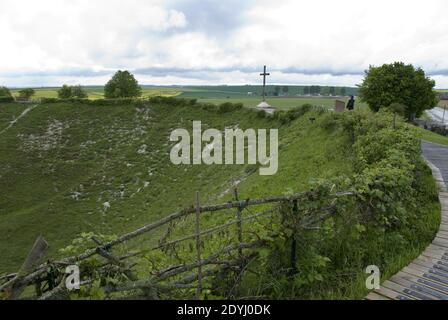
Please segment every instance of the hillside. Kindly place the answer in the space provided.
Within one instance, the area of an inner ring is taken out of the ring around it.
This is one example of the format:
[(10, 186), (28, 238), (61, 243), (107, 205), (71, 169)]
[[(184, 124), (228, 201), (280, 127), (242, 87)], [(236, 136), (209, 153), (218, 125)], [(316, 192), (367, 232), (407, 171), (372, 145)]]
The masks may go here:
[[(251, 267), (252, 272), (242, 277), (238, 295), (245, 296), (261, 295), (273, 298), (360, 298), (366, 295), (364, 267), (373, 263), (381, 268), (383, 278), (392, 275), (421, 253), (434, 236), (440, 221), (440, 211), (434, 179), (421, 158), (417, 131), (400, 120), (395, 130), (391, 125), (392, 115), (387, 112), (376, 114), (365, 111), (336, 114), (307, 106), (269, 116), (238, 105), (225, 104), (218, 106), (171, 98), (156, 98), (142, 101), (99, 101), (57, 102), (39, 105), (24, 115), (27, 106), (12, 104), (0, 106), (0, 127), (5, 128), (0, 136), (0, 247), (2, 254), (0, 273), (13, 272), (19, 267), (36, 237), (41, 234), (50, 244), (50, 257), (55, 258), (79, 253), (92, 246), (91, 235), (98, 235), (106, 241), (167, 216), (181, 208), (192, 208), (195, 192), (199, 191), (201, 204), (225, 203), (233, 198), (232, 187), (238, 184), (239, 199), (252, 199), (275, 195), (286, 195), (314, 188), (323, 198), (313, 196), (300, 202), (300, 216), (314, 222), (322, 213), (324, 218), (317, 228), (297, 229), (295, 219), (286, 203), (274, 208), (276, 215), (262, 218), (246, 225), (245, 239), (253, 241), (261, 237), (267, 244)], [(192, 121), (202, 121), (202, 128), (279, 129), (279, 171), (273, 176), (259, 176), (257, 165), (172, 165), (169, 156), (173, 143), (168, 140), (173, 129), (184, 128), (191, 132)], [(174, 263), (186, 263), (194, 251), (188, 244), (153, 251), (148, 249), (167, 238), (174, 239), (194, 233), (194, 223), (190, 218), (125, 243), (118, 250), (122, 253), (140, 251), (140, 256), (135, 258), (135, 271), (143, 277)], [(204, 240), (204, 254), (212, 254), (234, 239), (230, 233), (217, 233)], [(216, 299), (234, 295), (232, 288), (226, 289), (225, 278), (233, 276), (231, 272), (222, 278), (212, 278), (208, 284), (218, 289), (213, 293)], [(200, 222), (203, 229), (230, 222), (231, 216), (210, 214)], [(292, 243), (291, 236), (296, 237), (297, 271), (292, 282), (289, 269)], [(335, 202), (324, 195), (336, 191), (352, 190), (356, 197)], [(191, 298), (188, 291), (161, 298)], [(100, 294), (88, 291), (80, 294), (92, 298), (105, 298)], [(331, 216), (320, 211), (333, 212)]]
[[(280, 129), (280, 167), (277, 175), (270, 177), (260, 177), (253, 166), (173, 166), (169, 160), (170, 145), (169, 136), (172, 130), (178, 128), (191, 128), (191, 120), (202, 120), (203, 126), (221, 129), (232, 126), (243, 128), (278, 128), (279, 122), (257, 117), (253, 111), (245, 109), (223, 114), (197, 105), (176, 106), (156, 103), (97, 107), (80, 104), (58, 103), (40, 105), (0, 136), (0, 201), (0, 248), (4, 254), (0, 264), (0, 272), (13, 271), (19, 266), (37, 235), (43, 234), (51, 245), (51, 253), (56, 254), (59, 248), (67, 246), (76, 235), (89, 231), (108, 234), (119, 234), (154, 220), (176, 209), (190, 205), (196, 190), (200, 191), (203, 202), (212, 202), (222, 198), (236, 180), (243, 180), (240, 193), (245, 197), (303, 190), (310, 186), (310, 179), (333, 177), (351, 170), (349, 162), (350, 153), (344, 136), (331, 136), (304, 117)], [(23, 105), (0, 105), (0, 126), (5, 127), (8, 122), (23, 111)], [(106, 202), (110, 204), (110, 210), (103, 209)]]

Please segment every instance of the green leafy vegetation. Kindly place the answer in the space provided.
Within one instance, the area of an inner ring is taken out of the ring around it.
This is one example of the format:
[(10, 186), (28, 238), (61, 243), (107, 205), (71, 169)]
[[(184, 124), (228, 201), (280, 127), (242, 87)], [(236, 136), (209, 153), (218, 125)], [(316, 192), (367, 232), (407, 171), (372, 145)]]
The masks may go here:
[(128, 71), (124, 71), (118, 70), (114, 75), (110, 81), (106, 84), (104, 88), (105, 98), (110, 99), (121, 98), (140, 97), (142, 94), (142, 90), (134, 76)]
[(396, 62), (392, 64), (385, 64), (380, 67), (375, 67), (371, 66), (366, 72), (366, 76), (359, 90), (361, 99), (366, 102), (373, 111), (377, 112), (382, 107), (388, 107), (394, 104), (400, 104), (405, 106), (405, 115), (407, 119), (413, 119), (420, 117), (426, 109), (430, 109), (437, 105), (439, 100), (438, 95), (435, 91), (435, 81), (427, 77), (421, 68), (415, 68), (411, 65), (406, 65), (400, 62)]
[(84, 99), (88, 98), (88, 95), (86, 91), (79, 85), (77, 86), (73, 86), (63, 85), (61, 89), (58, 90), (58, 98), (63, 99)]
[(7, 87), (0, 87), (0, 103), (14, 102), (14, 99), (10, 91)]
[[(436, 186), (430, 171), (421, 159), (419, 141), (414, 128), (397, 119), (396, 128), (392, 127), (393, 114), (386, 112), (372, 113), (365, 111), (336, 114), (308, 105), (270, 115), (227, 103), (219, 106), (198, 103), (195, 99), (158, 98), (145, 101), (134, 100), (56, 101), (40, 105), (3, 133), (0, 140), (0, 155), (0, 192), (6, 197), (0, 198), (0, 244), (4, 259), (0, 262), (0, 271), (11, 272), (17, 270), (37, 235), (43, 234), (50, 244), (52, 257), (71, 255), (90, 247), (92, 234), (105, 241), (193, 204), (195, 191), (200, 191), (201, 203), (223, 203), (233, 198), (232, 187), (236, 185), (241, 199), (286, 194), (313, 189), (313, 194), (299, 203), (297, 209), (290, 203), (277, 208), (276, 214), (245, 224), (244, 241), (261, 239), (269, 243), (250, 264), (239, 286), (234, 287), (236, 272), (223, 273), (205, 282), (204, 298), (247, 297), (296, 298), (362, 298), (366, 292), (364, 285), (366, 265), (378, 265), (384, 277), (393, 274), (418, 255), (432, 239), (437, 229), (440, 215)], [(273, 176), (260, 176), (255, 165), (173, 166), (168, 158), (173, 143), (168, 140), (172, 129), (184, 128), (191, 132), (193, 120), (201, 120), (204, 128), (279, 129), (279, 172)], [(185, 262), (196, 254), (189, 243), (145, 254), (135, 259), (137, 273), (145, 276), (167, 266)], [(184, 236), (195, 230), (192, 220), (188, 219), (162, 232), (143, 236), (120, 247), (122, 253), (149, 248), (167, 235)], [(115, 273), (97, 281), (90, 289), (74, 294), (71, 298), (105, 298), (104, 283), (117, 283), (123, 275)], [(234, 239), (236, 233), (222, 232), (206, 238), (203, 253), (206, 257)], [(301, 219), (317, 219), (323, 208), (328, 208), (332, 214), (317, 224), (317, 229), (309, 230), (297, 227)], [(232, 217), (212, 214), (201, 220), (201, 228), (205, 228), (228, 222)], [(334, 202), (327, 196), (338, 191), (352, 191), (355, 195)], [(161, 298), (190, 298), (192, 293), (187, 290)], [(294, 241), (297, 247), (297, 257), (292, 266), (291, 248)], [(94, 258), (84, 267), (92, 272), (99, 261)], [(20, 105), (9, 105), (5, 120), (12, 116), (11, 107)]]
[(35, 90), (31, 88), (25, 88), (19, 91), (19, 98), (28, 101), (34, 94), (35, 96)]

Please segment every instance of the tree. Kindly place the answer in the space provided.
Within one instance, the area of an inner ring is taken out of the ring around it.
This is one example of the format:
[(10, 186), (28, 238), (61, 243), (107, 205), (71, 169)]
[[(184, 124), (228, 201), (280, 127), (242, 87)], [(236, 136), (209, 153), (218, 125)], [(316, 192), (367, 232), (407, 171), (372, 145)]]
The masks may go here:
[(309, 95), (310, 93), (310, 87), (309, 86), (305, 86), (304, 89), (304, 95)]
[(23, 99), (28, 100), (35, 94), (35, 90), (31, 88), (26, 88), (19, 91), (19, 97)]
[(72, 96), (72, 87), (69, 86), (64, 84), (58, 91), (58, 97), (61, 99), (70, 99)]
[(82, 87), (83, 86), (77, 85), (79, 86), (72, 86), (71, 89), (71, 96), (72, 98), (76, 98), (83, 99), (88, 98), (88, 94), (87, 93)]
[(426, 76), (424, 71), (420, 68), (414, 68), (412, 64), (406, 65), (401, 62), (396, 62), (392, 64), (385, 64), (380, 67), (370, 66), (369, 70), (366, 71), (366, 75), (364, 80), (360, 87), (359, 92), (361, 99), (369, 105), (370, 109), (376, 112), (382, 107), (386, 107), (395, 104), (400, 104), (405, 106), (405, 110), (404, 115), (408, 120), (412, 120), (416, 117), (420, 117), (426, 109), (430, 109), (437, 105), (438, 101), (438, 97), (434, 90), (435, 82)]
[(285, 95), (288, 95), (289, 91), (289, 87), (287, 86), (283, 86), (282, 91)]
[(121, 71), (119, 70), (106, 85), (104, 90), (105, 92), (105, 97), (109, 99), (119, 98), (136, 97), (141, 96), (142, 92), (141, 88), (138, 83), (134, 76), (128, 71)]
[(274, 94), (275, 96), (279, 96), (281, 89), (279, 86), (275, 86), (274, 90)]
[(316, 95), (320, 94), (321, 90), (321, 87), (319, 86), (311, 86), (310, 91), (311, 95)]
[(14, 101), (14, 97), (12, 95), (10, 91), (7, 87), (0, 87), (0, 102), (12, 102)]
[(347, 92), (347, 91), (345, 87), (341, 87), (343, 88), (340, 88), (340, 94), (341, 96), (345, 96)]
[(61, 89), (59, 90), (58, 91), (58, 97), (61, 99), (69, 99), (74, 98), (83, 99), (88, 98), (88, 95), (86, 91), (80, 85), (76, 86), (73, 86), (63, 85)]
[(334, 85), (333, 87), (332, 85), (329, 89), (329, 95), (334, 96), (335, 96), (336, 92)]
[(402, 116), (405, 114), (407, 107), (404, 105), (398, 103), (394, 103), (392, 104), (385, 109), (387, 109), (393, 113), (393, 127), (395, 130), (396, 126), (396, 121), (397, 115)]

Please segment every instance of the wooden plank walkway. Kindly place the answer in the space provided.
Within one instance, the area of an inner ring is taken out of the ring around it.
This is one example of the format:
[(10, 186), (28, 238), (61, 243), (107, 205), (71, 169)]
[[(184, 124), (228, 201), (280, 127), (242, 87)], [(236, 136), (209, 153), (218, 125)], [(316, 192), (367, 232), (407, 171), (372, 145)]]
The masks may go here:
[(440, 187), (439, 198), (442, 206), (441, 215), (442, 217), (439, 231), (431, 245), (416, 259), (398, 273), (382, 284), (380, 289), (371, 292), (366, 298), (368, 300), (448, 300), (448, 191), (448, 147), (436, 144), (426, 142), (422, 142), (422, 148), (423, 154), (432, 170), (434, 176)]

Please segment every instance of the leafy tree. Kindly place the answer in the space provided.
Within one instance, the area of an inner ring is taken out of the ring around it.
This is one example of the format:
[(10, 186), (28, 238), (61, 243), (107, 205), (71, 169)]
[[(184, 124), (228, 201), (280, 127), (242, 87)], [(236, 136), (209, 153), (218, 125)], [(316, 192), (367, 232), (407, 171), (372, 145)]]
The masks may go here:
[(279, 86), (275, 86), (274, 90), (274, 94), (275, 96), (279, 96), (281, 89)]
[(61, 99), (70, 99), (72, 96), (72, 87), (64, 84), (58, 91), (58, 97)]
[(83, 87), (79, 85), (77, 86), (72, 86), (71, 89), (71, 97), (76, 98), (83, 99), (88, 98), (88, 94), (87, 93), (83, 88)]
[(19, 97), (24, 99), (29, 100), (34, 94), (35, 96), (35, 90), (31, 88), (26, 88), (19, 91)]
[(407, 108), (406, 106), (398, 103), (394, 103), (392, 104), (385, 109), (387, 109), (393, 113), (393, 127), (395, 130), (396, 126), (396, 121), (397, 115), (400, 116), (404, 116)]
[(332, 96), (334, 96), (336, 92), (335, 87), (334, 88), (333, 86), (329, 88), (329, 94)]
[(341, 96), (345, 96), (347, 93), (347, 91), (345, 87), (341, 87), (343, 88), (340, 88), (340, 94)]
[(14, 99), (10, 91), (7, 87), (0, 87), (0, 102), (13, 102), (14, 100)]
[(414, 68), (412, 64), (406, 65), (401, 62), (396, 62), (392, 64), (385, 64), (380, 67), (371, 67), (366, 71), (366, 75), (359, 91), (361, 99), (366, 102), (373, 111), (377, 112), (381, 107), (390, 106), (395, 103), (406, 106), (404, 114), (407, 119), (411, 120), (422, 115), (424, 110), (432, 108), (438, 103), (438, 97), (434, 90), (435, 82), (426, 76), (424, 71), (420, 68)]
[(283, 86), (282, 91), (286, 96), (289, 92), (289, 87), (287, 86)]
[(310, 87), (306, 86), (304, 88), (304, 95), (309, 95), (310, 93)]
[(137, 97), (141, 96), (142, 92), (141, 88), (138, 83), (134, 76), (128, 71), (118, 71), (106, 85), (104, 90), (105, 92), (105, 97), (109, 99), (120, 98)]
[(310, 91), (310, 92), (312, 95), (316, 95), (320, 94), (321, 90), (321, 87), (319, 86), (311, 86)]

